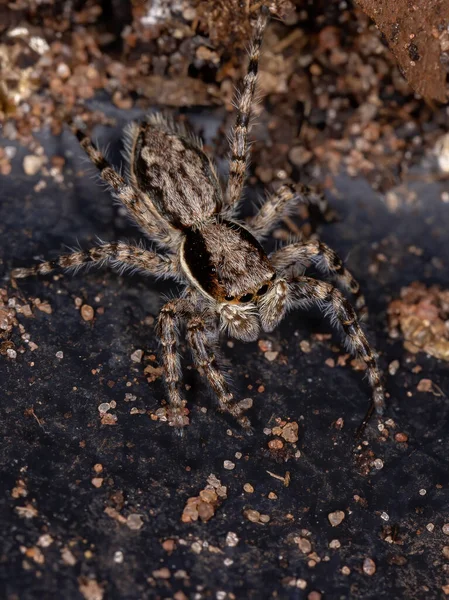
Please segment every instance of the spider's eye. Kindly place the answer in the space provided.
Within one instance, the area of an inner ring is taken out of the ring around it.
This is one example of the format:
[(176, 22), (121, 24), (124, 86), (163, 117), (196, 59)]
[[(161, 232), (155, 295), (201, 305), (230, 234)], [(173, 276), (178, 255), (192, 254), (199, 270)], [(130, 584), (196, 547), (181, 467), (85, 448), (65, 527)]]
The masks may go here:
[(250, 302), (253, 298), (253, 294), (249, 294), (251, 293), (247, 294), (246, 294), (240, 297), (240, 302), (245, 303)]
[(235, 297), (233, 296), (225, 296), (225, 300), (230, 301), (234, 300)]
[(276, 273), (274, 273), (270, 279), (270, 281), (274, 281), (274, 280), (276, 277)]
[(260, 296), (264, 295), (267, 292), (268, 288), (268, 284), (265, 284), (258, 290), (257, 295)]

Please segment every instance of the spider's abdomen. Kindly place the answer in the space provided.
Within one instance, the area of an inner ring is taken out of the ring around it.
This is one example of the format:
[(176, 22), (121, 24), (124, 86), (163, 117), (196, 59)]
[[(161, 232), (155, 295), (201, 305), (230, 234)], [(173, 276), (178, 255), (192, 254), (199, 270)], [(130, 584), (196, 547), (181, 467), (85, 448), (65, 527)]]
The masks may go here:
[(188, 277), (195, 285), (219, 302), (237, 300), (243, 295), (254, 294), (267, 282), (273, 277), (274, 271), (262, 247), (250, 232), (240, 225), (230, 221), (222, 220), (220, 221), (211, 221), (199, 228), (188, 229), (185, 233), (186, 237), (183, 243), (181, 261)]
[(184, 229), (218, 212), (222, 203), (222, 191), (213, 164), (202, 148), (200, 141), (180, 127), (158, 115), (151, 115), (147, 122), (132, 127), (128, 132), (130, 175), (135, 185), (152, 199), (160, 213), (176, 227)]

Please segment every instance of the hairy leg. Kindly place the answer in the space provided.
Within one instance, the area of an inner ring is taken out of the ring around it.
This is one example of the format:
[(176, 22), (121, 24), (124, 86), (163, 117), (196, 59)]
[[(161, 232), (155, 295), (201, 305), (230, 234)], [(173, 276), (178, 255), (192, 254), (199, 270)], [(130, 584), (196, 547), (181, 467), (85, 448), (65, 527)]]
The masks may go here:
[(10, 275), (14, 278), (23, 278), (36, 275), (45, 275), (59, 268), (68, 269), (76, 269), (86, 266), (100, 266), (107, 263), (122, 270), (131, 269), (158, 276), (176, 276), (174, 257), (161, 255), (139, 247), (120, 242), (103, 243), (84, 251), (80, 250), (60, 257), (52, 261), (46, 261), (31, 267), (14, 269)]
[(182, 378), (182, 373), (179, 349), (179, 326), (181, 322), (185, 322), (190, 316), (192, 311), (192, 307), (189, 301), (185, 298), (179, 298), (166, 303), (161, 310), (159, 315), (157, 327), (157, 332), (162, 348), (162, 359), (169, 400), (168, 421), (171, 426), (181, 428), (189, 424), (189, 420), (187, 416), (186, 403), (182, 396), (181, 390)]
[(217, 336), (217, 332), (210, 329), (202, 317), (196, 316), (190, 319), (187, 324), (187, 339), (192, 351), (195, 365), (202, 370), (218, 399), (220, 410), (224, 412), (229, 412), (245, 428), (250, 428), (250, 422), (248, 417), (244, 416), (242, 406), (236, 400), (230, 390), (224, 375), (217, 364), (216, 357), (214, 352), (215, 340)]
[(374, 410), (379, 414), (382, 414), (385, 406), (384, 391), (375, 353), (373, 352), (359, 323), (355, 312), (339, 290), (328, 283), (320, 281), (307, 277), (299, 277), (292, 280), (279, 280), (264, 298), (260, 305), (260, 313), (262, 326), (265, 331), (272, 331), (282, 319), (289, 308), (307, 308), (313, 305), (317, 306), (330, 318), (332, 323), (340, 327), (345, 335), (345, 343), (349, 351), (358, 358), (360, 358), (366, 363), (369, 382), (372, 389), (372, 401), (367, 414), (358, 431), (358, 436), (362, 434), (367, 422)]
[(314, 240), (312, 241), (295, 243), (284, 247), (270, 255), (270, 261), (277, 271), (282, 275), (286, 273), (290, 268), (298, 265), (307, 266), (311, 263), (323, 274), (332, 276), (343, 289), (348, 291), (354, 295), (355, 299), (355, 305), (361, 315), (365, 316), (367, 313), (364, 296), (361, 293), (359, 284), (352, 275), (345, 267), (342, 261), (339, 257), (332, 249), (322, 242)]
[(172, 248), (176, 246), (176, 241), (178, 237), (178, 233), (157, 211), (154, 205), (148, 197), (133, 186), (128, 184), (125, 180), (109, 163), (104, 156), (95, 146), (88, 136), (87, 136), (79, 129), (72, 125), (72, 129), (79, 141), (81, 146), (91, 161), (99, 171), (101, 179), (113, 189), (117, 198), (120, 200), (129, 212), (134, 221), (139, 225), (146, 234), (156, 241), (164, 245)]
[(281, 219), (292, 214), (295, 208), (302, 204), (316, 206), (326, 220), (331, 220), (333, 215), (323, 194), (304, 184), (298, 184), (296, 185), (282, 185), (275, 194), (269, 197), (254, 216), (248, 222), (248, 226), (251, 231), (257, 238), (262, 238), (267, 236)]
[(243, 82), (243, 88), (238, 103), (238, 112), (231, 140), (231, 154), (228, 183), (226, 192), (225, 201), (227, 207), (232, 209), (238, 202), (241, 196), (245, 180), (248, 157), (248, 135), (252, 105), (256, 84), (259, 60), (263, 34), (269, 19), (269, 11), (267, 7), (262, 7), (261, 11), (258, 18), (249, 54), (250, 56), (248, 70)]

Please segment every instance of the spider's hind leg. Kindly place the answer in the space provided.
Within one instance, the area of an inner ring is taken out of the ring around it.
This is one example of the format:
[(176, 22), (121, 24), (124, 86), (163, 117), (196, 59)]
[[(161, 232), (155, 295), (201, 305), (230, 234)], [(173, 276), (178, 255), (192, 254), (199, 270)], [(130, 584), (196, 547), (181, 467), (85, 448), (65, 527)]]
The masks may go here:
[(169, 398), (168, 421), (170, 425), (177, 428), (181, 428), (189, 424), (188, 412), (185, 406), (186, 403), (181, 394), (182, 372), (179, 348), (180, 334), (179, 329), (180, 325), (188, 319), (193, 308), (185, 298), (179, 298), (167, 302), (162, 308), (159, 315), (157, 327), (157, 332), (162, 348), (162, 359), (166, 384)]
[(107, 160), (102, 152), (95, 146), (90, 138), (69, 119), (66, 120), (88, 157), (98, 170), (101, 179), (112, 188), (117, 199), (121, 201), (137, 225), (141, 227), (144, 232), (157, 242), (172, 248), (177, 246), (178, 232), (158, 212), (150, 198), (136, 187), (126, 182), (124, 178), (117, 172)]
[(152, 252), (141, 247), (120, 242), (105, 242), (86, 250), (79, 250), (67, 255), (63, 255), (54, 260), (40, 263), (31, 267), (14, 269), (10, 275), (15, 279), (38, 275), (46, 275), (59, 268), (76, 270), (82, 267), (99, 266), (107, 263), (122, 270), (131, 269), (158, 276), (176, 276), (176, 266), (172, 257), (166, 256)]

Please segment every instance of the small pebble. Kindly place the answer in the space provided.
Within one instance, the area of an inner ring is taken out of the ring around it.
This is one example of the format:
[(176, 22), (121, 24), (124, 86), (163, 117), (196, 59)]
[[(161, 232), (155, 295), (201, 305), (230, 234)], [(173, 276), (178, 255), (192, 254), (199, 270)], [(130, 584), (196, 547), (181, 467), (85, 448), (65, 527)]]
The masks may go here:
[(23, 168), (26, 175), (32, 176), (37, 174), (43, 163), (44, 159), (45, 158), (34, 155), (26, 155), (23, 160)]
[(339, 540), (337, 539), (333, 539), (329, 544), (329, 548), (333, 549), (337, 549), (341, 547), (341, 544)]
[(433, 523), (429, 523), (426, 525), (426, 529), (430, 532), (433, 532), (435, 527)]
[(348, 576), (351, 572), (350, 568), (347, 566), (343, 566), (341, 570), (342, 574)]
[(97, 488), (99, 488), (102, 486), (104, 479), (102, 478), (97, 477), (92, 479), (92, 485)]
[(382, 512), (380, 516), (384, 521), (388, 521), (390, 517), (389, 518), (388, 512), (387, 514), (384, 510), (384, 512)]
[(400, 366), (400, 364), (398, 360), (394, 360), (389, 364), (388, 369), (390, 375), (394, 376), (397, 372)]
[(239, 539), (236, 533), (232, 532), (228, 532), (226, 536), (226, 545), (230, 547), (234, 547), (238, 545)]
[(265, 514), (261, 514), (259, 518), (259, 521), (263, 523), (268, 523), (270, 520), (270, 516)]
[(127, 526), (132, 530), (140, 530), (144, 523), (140, 515), (138, 514), (132, 513), (134, 514), (130, 514), (127, 518)]
[(317, 591), (313, 591), (309, 593), (307, 597), (308, 600), (321, 600), (322, 596), (320, 592)]
[(363, 562), (363, 571), (366, 575), (371, 576), (375, 574), (376, 570), (376, 565), (374, 561), (370, 558), (365, 558)]
[(344, 520), (345, 516), (345, 515), (344, 511), (336, 511), (328, 514), (328, 519), (333, 528), (339, 525)]
[(424, 496), (427, 494), (427, 490), (423, 488), (419, 490), (419, 495)]
[(109, 411), (111, 407), (110, 403), (101, 403), (98, 407), (98, 412), (99, 410), (100, 414), (104, 414), (108, 412)]
[(278, 357), (279, 353), (278, 351), (268, 351), (264, 353), (265, 358), (269, 361), (272, 362)]
[(445, 535), (449, 535), (449, 523), (445, 523), (442, 528), (442, 530)]
[(254, 493), (254, 487), (249, 483), (245, 483), (243, 487), (244, 491), (248, 493)]
[(442, 549), (442, 553), (445, 558), (448, 559), (449, 559), (449, 546), (444, 546)]
[(93, 320), (94, 316), (94, 309), (89, 305), (84, 304), (81, 308), (81, 315), (84, 321), (89, 321)]
[(231, 462), (233, 461), (225, 460), (223, 464), (224, 468), (228, 470), (233, 470), (235, 467), (235, 463)]
[(304, 553), (304, 554), (308, 554), (311, 552), (312, 548), (311, 544), (309, 540), (305, 538), (297, 538), (298, 548), (299, 546), (300, 551)]
[(256, 523), (260, 521), (260, 516), (261, 516), (259, 512), (251, 509), (244, 511), (244, 513), (245, 517), (250, 521)]
[(144, 352), (140, 349), (137, 349), (132, 353), (130, 357), (132, 361), (136, 363), (140, 363), (142, 360)]
[(402, 443), (406, 442), (408, 441), (408, 437), (407, 434), (400, 432), (395, 434), (395, 441)]
[(273, 439), (275, 440), (270, 440), (268, 443), (268, 447), (273, 450), (279, 450), (283, 448), (284, 446), (283, 442), (282, 441), (278, 439)]
[(57, 351), (59, 352), (56, 352), (55, 356), (59, 359), (63, 359), (64, 355), (62, 351)]
[(202, 545), (198, 542), (193, 542), (191, 546), (191, 550), (196, 554), (200, 554), (202, 551)]
[(14, 349), (10, 348), (8, 348), (6, 352), (8, 358), (15, 360), (17, 357), (17, 353)]
[(383, 468), (384, 466), (384, 462), (380, 459), (378, 458), (373, 461), (373, 465), (375, 469), (379, 470)]
[(123, 563), (124, 559), (124, 555), (122, 551), (116, 551), (114, 554), (114, 555), (113, 559), (115, 563), (119, 564)]
[(302, 352), (306, 353), (310, 353), (311, 351), (311, 347), (310, 342), (309, 342), (306, 340), (302, 340), (299, 345)]

